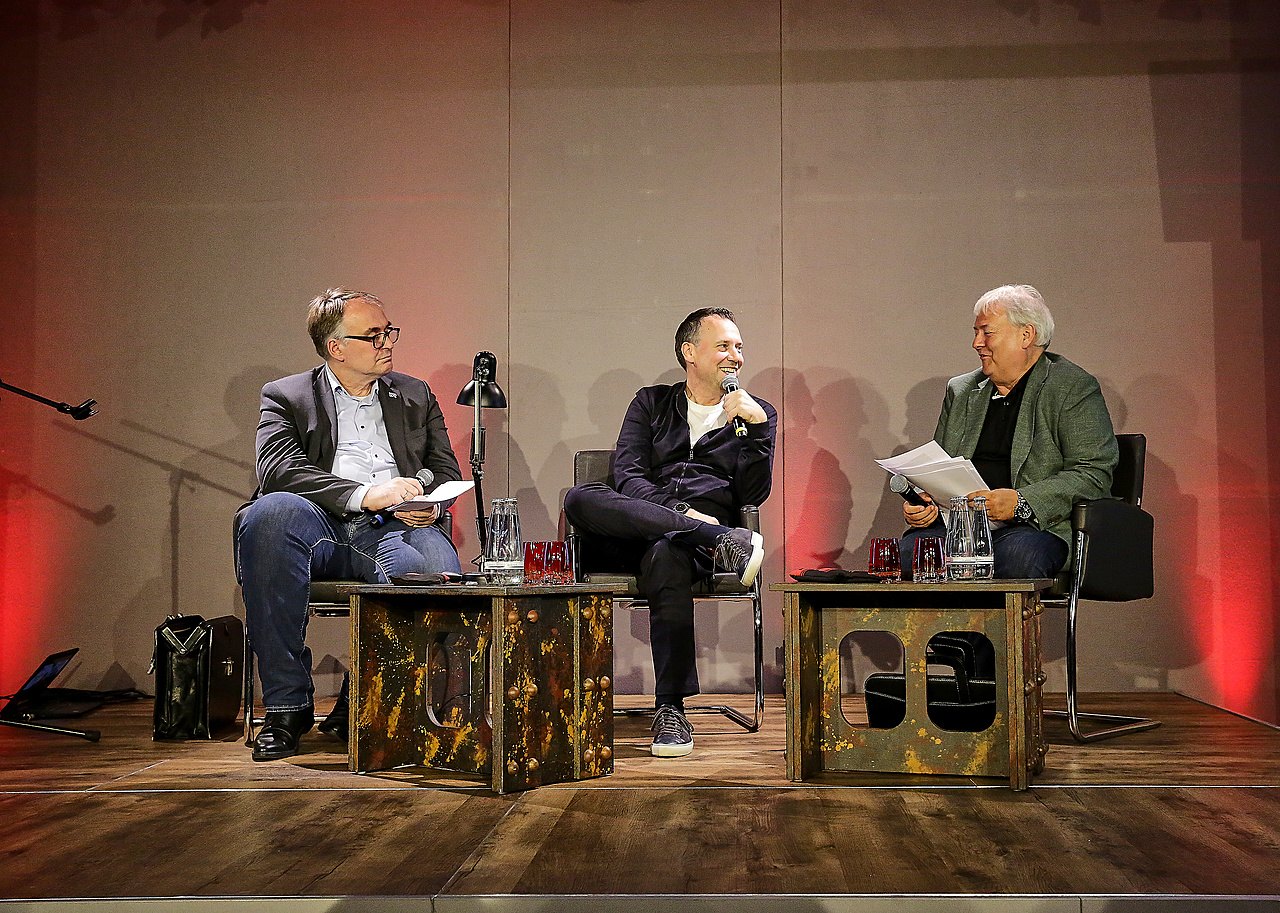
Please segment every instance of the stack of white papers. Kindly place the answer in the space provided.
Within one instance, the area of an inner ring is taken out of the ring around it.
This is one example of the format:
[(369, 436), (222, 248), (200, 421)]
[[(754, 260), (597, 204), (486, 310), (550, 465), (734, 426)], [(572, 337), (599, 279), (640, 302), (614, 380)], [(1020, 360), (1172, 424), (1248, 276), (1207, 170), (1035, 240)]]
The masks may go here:
[(433, 505), (454, 499), (473, 488), (475, 481), (461, 480), (444, 482), (431, 492), (397, 504), (388, 509), (391, 512), (408, 511), (428, 509)]
[(936, 442), (931, 441), (906, 453), (875, 462), (889, 473), (903, 475), (916, 487), (930, 495), (937, 505), (946, 508), (953, 497), (963, 497), (974, 491), (988, 489), (987, 485), (969, 459), (949, 456)]

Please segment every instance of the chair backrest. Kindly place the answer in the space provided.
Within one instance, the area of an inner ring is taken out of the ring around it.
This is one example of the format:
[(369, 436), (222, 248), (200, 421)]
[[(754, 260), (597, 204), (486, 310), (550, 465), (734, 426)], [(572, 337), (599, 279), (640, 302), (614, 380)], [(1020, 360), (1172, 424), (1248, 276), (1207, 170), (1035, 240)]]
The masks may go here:
[(573, 484), (577, 485), (593, 482), (609, 482), (612, 470), (613, 450), (583, 450), (576, 452), (574, 457)]
[(1135, 506), (1141, 506), (1144, 482), (1146, 438), (1144, 434), (1120, 434), (1116, 436), (1119, 447), (1119, 461), (1114, 473), (1111, 492), (1113, 496)]

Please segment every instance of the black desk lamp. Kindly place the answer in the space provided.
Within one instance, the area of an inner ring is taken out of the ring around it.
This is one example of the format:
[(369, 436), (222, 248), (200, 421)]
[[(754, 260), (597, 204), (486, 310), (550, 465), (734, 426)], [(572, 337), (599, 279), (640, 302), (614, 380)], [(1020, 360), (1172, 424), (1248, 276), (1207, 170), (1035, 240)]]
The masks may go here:
[(482, 489), (483, 467), (485, 456), (485, 430), (481, 420), (481, 408), (507, 408), (507, 402), (504, 392), (495, 380), (497, 361), (493, 353), (481, 351), (475, 356), (473, 367), (473, 378), (462, 390), (455, 401), (459, 404), (473, 406), (473, 425), (470, 458), (476, 503), (477, 527), (482, 558), (486, 547), (486, 521)]

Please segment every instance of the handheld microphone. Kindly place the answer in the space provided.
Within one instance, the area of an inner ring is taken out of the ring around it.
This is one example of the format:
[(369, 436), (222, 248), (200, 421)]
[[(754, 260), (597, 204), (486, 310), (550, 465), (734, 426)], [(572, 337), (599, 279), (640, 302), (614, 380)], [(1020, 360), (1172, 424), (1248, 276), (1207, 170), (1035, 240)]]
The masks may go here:
[[(727, 394), (736, 391), (740, 389), (736, 374), (728, 374), (722, 379), (721, 386), (723, 392)], [(732, 419), (732, 424), (735, 436), (742, 437), (747, 436), (747, 429), (746, 424), (741, 417), (735, 415)]]
[(905, 476), (896, 474), (891, 477), (889, 485), (891, 491), (897, 494), (906, 502), (915, 506), (926, 507), (928, 503), (919, 494)]
[[(389, 520), (394, 518), (394, 510), (388, 508), (374, 513), (370, 522), (373, 527), (380, 527)], [(414, 476), (423, 485), (424, 492), (434, 479), (434, 474), (430, 469), (423, 468)]]

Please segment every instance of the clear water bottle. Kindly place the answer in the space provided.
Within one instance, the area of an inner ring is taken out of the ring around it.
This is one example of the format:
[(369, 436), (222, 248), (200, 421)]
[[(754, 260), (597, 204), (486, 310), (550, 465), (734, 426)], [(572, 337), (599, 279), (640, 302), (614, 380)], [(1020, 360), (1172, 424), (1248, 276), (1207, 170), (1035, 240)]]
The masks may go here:
[(516, 498), (502, 498), (492, 500), (491, 512), (487, 520), (485, 552), (483, 566), (488, 582), (495, 585), (520, 585), (523, 581), (524, 557)]
[(985, 497), (976, 497), (971, 500), (963, 497), (952, 498), (946, 542), (947, 577), (951, 580), (983, 580), (992, 579), (994, 575), (994, 556), (991, 531)]
[(947, 520), (947, 534), (945, 542), (947, 574), (948, 580), (959, 581), (974, 579), (975, 568), (972, 511), (966, 497), (956, 497), (951, 500), (949, 514)]
[(973, 579), (988, 580), (994, 578), (994, 555), (992, 535), (987, 509), (987, 498), (979, 496), (972, 499), (972, 513), (970, 524), (973, 547)]

